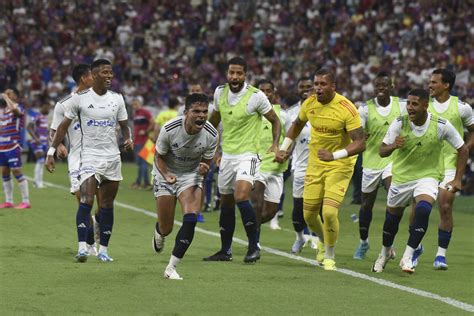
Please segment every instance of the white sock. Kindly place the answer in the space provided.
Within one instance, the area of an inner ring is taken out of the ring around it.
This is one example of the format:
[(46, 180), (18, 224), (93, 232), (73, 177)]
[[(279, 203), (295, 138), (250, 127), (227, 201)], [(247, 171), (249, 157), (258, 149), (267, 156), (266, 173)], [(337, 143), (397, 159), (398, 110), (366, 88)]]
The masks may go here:
[(360, 239), (360, 243), (363, 244), (368, 243), (369, 239), (368, 238), (365, 240)]
[(302, 240), (300, 241), (304, 240), (304, 236), (303, 231), (299, 232), (296, 232), (295, 231), (297, 240)]
[(182, 260), (173, 255), (171, 255), (168, 265), (168, 267), (171, 267), (176, 268), (177, 264)]
[(24, 180), (18, 183), (22, 197), (22, 202), (23, 202), (30, 204), (29, 197), (28, 183), (26, 179), (24, 179)]
[(108, 254), (106, 253), (108, 253), (108, 249), (107, 251), (108, 247), (106, 246), (100, 245), (99, 247), (99, 251), (97, 252), (102, 253)]
[(415, 249), (407, 245), (405, 251), (403, 255), (403, 258), (409, 258), (413, 257), (413, 252), (414, 254)]
[(40, 158), (39, 158), (36, 163), (35, 166), (35, 182), (38, 186), (42, 186), (43, 182), (44, 161), (44, 159)]
[(381, 255), (385, 257), (388, 257), (390, 255), (390, 251), (392, 247), (385, 247), (383, 246), (382, 248)]
[(437, 252), (436, 256), (439, 256), (446, 257), (446, 253), (447, 249), (440, 247), (439, 246)]
[(3, 180), (3, 185), (5, 196), (6, 202), (13, 203), (13, 183), (11, 179), (7, 181)]
[(334, 259), (335, 257), (335, 246), (332, 246), (332, 247), (325, 244), (325, 258), (330, 259)]
[(87, 243), (85, 242), (78, 242), (78, 252), (83, 251), (87, 251)]

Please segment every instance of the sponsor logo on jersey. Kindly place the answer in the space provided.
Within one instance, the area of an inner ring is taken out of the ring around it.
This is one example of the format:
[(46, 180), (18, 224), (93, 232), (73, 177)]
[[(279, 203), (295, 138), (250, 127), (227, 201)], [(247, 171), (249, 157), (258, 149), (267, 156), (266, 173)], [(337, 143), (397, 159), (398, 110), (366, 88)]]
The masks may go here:
[(96, 120), (92, 119), (87, 122), (87, 126), (100, 127), (115, 127), (115, 123), (114, 121), (106, 120)]

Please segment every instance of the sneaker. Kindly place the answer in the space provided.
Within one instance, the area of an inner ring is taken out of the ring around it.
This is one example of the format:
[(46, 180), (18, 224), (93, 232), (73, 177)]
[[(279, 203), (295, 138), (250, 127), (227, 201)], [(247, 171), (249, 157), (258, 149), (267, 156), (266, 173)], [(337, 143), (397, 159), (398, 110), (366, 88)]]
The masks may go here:
[(21, 202), (19, 205), (15, 206), (15, 209), (27, 209), (31, 208), (31, 205), (29, 203), (25, 202)]
[(170, 266), (172, 267), (167, 267), (164, 272), (164, 276), (163, 274), (164, 279), (177, 280), (183, 280), (183, 279), (176, 271), (175, 267), (174, 267)]
[(412, 263), (413, 267), (416, 267), (418, 264), (418, 260), (421, 255), (424, 252), (424, 248), (422, 244), (420, 244), (415, 250), (412, 257)]
[(291, 253), (294, 254), (299, 253), (301, 252), (303, 247), (305, 244), (305, 240), (296, 239), (293, 245), (292, 244)]
[(384, 255), (380, 254), (374, 263), (371, 270), (372, 272), (379, 273), (383, 272), (385, 267), (387, 263), (390, 259), (390, 257), (382, 256)]
[(318, 240), (317, 244), (316, 261), (320, 264), (322, 264), (324, 260), (325, 252), (325, 247), (323, 242), (319, 241)]
[(211, 204), (207, 203), (204, 205), (203, 212), (211, 212), (210, 205)]
[(5, 202), (1, 204), (0, 205), (0, 209), (10, 208), (14, 208), (15, 207), (13, 203), (9, 202)]
[(310, 248), (312, 249), (316, 249), (314, 250), (318, 249), (317, 247), (318, 237), (312, 235), (311, 234), (309, 238), (310, 242)]
[(135, 182), (136, 183), (132, 183), (130, 186), (131, 189), (137, 189), (141, 186), (139, 184)]
[(95, 258), (98, 254), (96, 246), (96, 244), (90, 245), (88, 243), (87, 247), (87, 251), (89, 256), (95, 256)]
[(334, 259), (325, 258), (322, 263), (324, 270), (329, 271), (333, 271), (337, 270), (336, 266), (335, 261)]
[(75, 257), (76, 262), (85, 263), (87, 261), (89, 254), (87, 251), (88, 250), (80, 250)]
[(203, 261), (232, 261), (232, 255), (230, 252), (229, 254), (225, 252), (221, 251), (219, 251), (214, 254), (210, 256), (203, 258)]
[(275, 230), (281, 230), (281, 226), (280, 228), (278, 221), (278, 217), (276, 215), (270, 222), (270, 229)]
[(198, 213), (197, 218), (197, 222), (203, 223), (204, 221), (205, 223), (204, 217), (202, 213)]
[(106, 262), (112, 262), (115, 260), (113, 259), (106, 253), (98, 253), (97, 258), (99, 261)]
[(95, 215), (92, 216), (93, 226), (94, 236), (94, 240), (96, 244), (100, 244), (100, 227), (98, 222), (95, 217)]
[(159, 253), (163, 251), (165, 241), (165, 237), (161, 236), (155, 229), (154, 235), (152, 241), (152, 245), (155, 252)]
[(356, 250), (355, 254), (353, 255), (353, 259), (360, 260), (366, 259), (365, 258), (366, 254), (370, 247), (368, 242), (361, 242)]
[(436, 256), (436, 257), (433, 264), (435, 270), (448, 270), (448, 266), (446, 260), (446, 258), (442, 256)]
[(258, 247), (254, 249), (249, 249), (243, 261), (246, 263), (256, 263), (260, 258), (260, 250)]
[(402, 257), (402, 258), (400, 261), (399, 265), (403, 272), (405, 272), (411, 274), (415, 272), (415, 267), (414, 267), (412, 258), (406, 257)]

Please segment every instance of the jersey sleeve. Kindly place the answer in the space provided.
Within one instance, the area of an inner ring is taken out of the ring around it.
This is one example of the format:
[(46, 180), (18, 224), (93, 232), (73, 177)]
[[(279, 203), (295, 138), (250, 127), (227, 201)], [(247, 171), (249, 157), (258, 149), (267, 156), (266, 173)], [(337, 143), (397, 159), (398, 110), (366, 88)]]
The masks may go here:
[(446, 120), (442, 123), (438, 123), (441, 128), (441, 133), (440, 137), (445, 140), (453, 147), (458, 150), (464, 143), (463, 139), (454, 127), (450, 122)]
[(117, 121), (124, 121), (128, 119), (128, 114), (126, 108), (124, 99), (122, 95), (120, 93), (117, 97), (118, 106), (117, 117)]
[(254, 94), (251, 98), (251, 102), (249, 102), (248, 109), (249, 114), (256, 113), (256, 112), (261, 114), (262, 115), (266, 114), (267, 113), (273, 109), (273, 108), (270, 102), (266, 96), (262, 91), (258, 91), (258, 92)]
[(460, 115), (464, 126), (466, 127), (474, 125), (474, 109), (468, 104), (463, 102), (459, 102), (459, 113)]
[(368, 106), (365, 104), (358, 108), (358, 110), (360, 117), (361, 124), (363, 128), (365, 128), (367, 120), (368, 120)]
[(203, 155), (203, 158), (206, 159), (212, 159), (214, 156), (217, 148), (218, 142), (218, 137), (213, 137), (211, 136), (209, 140), (210, 140), (209, 145), (207, 148), (207, 149)]
[(283, 122), (283, 128), (285, 129), (285, 133), (287, 133), (289, 130), (292, 124), (291, 118), (289, 114), (285, 111), (281, 111), (281, 118)]
[(308, 106), (310, 98), (309, 98), (305, 100), (301, 106), (300, 111), (299, 109), (298, 117), (301, 121), (306, 122), (308, 121), (307, 112), (306, 114)]
[(404, 115), (407, 114), (406, 106), (407, 104), (407, 100), (405, 99), (399, 99), (400, 115)]
[(346, 129), (349, 132), (358, 128), (362, 127), (361, 123), (361, 119), (358, 111), (356, 107), (350, 102), (346, 100), (342, 100), (341, 103), (342, 104), (345, 111), (345, 115)]
[(387, 145), (393, 144), (395, 141), (396, 137), (400, 135), (402, 126), (402, 121), (399, 117), (391, 123), (385, 136), (383, 140), (383, 143)]
[(53, 117), (52, 122), (50, 128), (54, 130), (57, 130), (58, 127), (64, 118), (65, 113), (64, 112), (64, 106), (59, 102), (54, 106)]
[(219, 113), (219, 100), (224, 89), (221, 87), (217, 87), (214, 93), (213, 111), (218, 111)]
[(164, 155), (168, 152), (170, 143), (169, 135), (167, 131), (165, 130), (164, 126), (162, 126), (160, 132), (160, 133), (156, 142), (155, 148), (157, 153), (161, 155)]
[(69, 99), (64, 102), (63, 105), (65, 109), (65, 116), (69, 119), (73, 120), (77, 117), (79, 113), (79, 108), (80, 110), (78, 95), (74, 95)]

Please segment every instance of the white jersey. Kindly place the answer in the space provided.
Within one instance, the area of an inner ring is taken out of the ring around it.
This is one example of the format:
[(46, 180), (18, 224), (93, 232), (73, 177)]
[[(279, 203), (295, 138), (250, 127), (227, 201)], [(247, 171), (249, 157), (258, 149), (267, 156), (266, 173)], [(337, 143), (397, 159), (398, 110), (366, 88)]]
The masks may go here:
[[(445, 140), (452, 146), (457, 149), (458, 149), (465, 143), (452, 124), (448, 121), (443, 120), (446, 124), (439, 122), (437, 127), (438, 137), (439, 141)], [(402, 120), (394, 120), (389, 127), (386, 135), (383, 140), (383, 143), (389, 145), (394, 143), (397, 136), (401, 135), (402, 125)], [(422, 126), (418, 126), (414, 124), (410, 121), (409, 124), (412, 131), (415, 136), (420, 137), (425, 134), (429, 127), (430, 121), (432, 114), (428, 113), (428, 117), (426, 121)]]
[[(81, 137), (80, 124), (78, 120), (74, 119), (71, 123), (67, 131), (67, 140), (69, 144), (68, 162), (68, 166), (69, 172), (72, 172), (78, 170), (80, 165), (80, 151)], [(52, 122), (50, 128), (56, 131), (58, 127), (63, 120), (65, 116), (66, 109), (71, 100), (73, 95), (77, 93), (74, 92), (69, 95), (65, 97), (57, 102), (54, 109)]]
[[(308, 164), (309, 152), (309, 146), (311, 135), (311, 126), (308, 120), (305, 125), (298, 137), (294, 140), (295, 144), (292, 155), (292, 167), (291, 167), (294, 172), (302, 171), (306, 170)], [(301, 106), (301, 101), (298, 102), (287, 110), (287, 111), (292, 122), (297, 119)]]
[(67, 106), (65, 116), (71, 120), (78, 119), (82, 136), (80, 145), (81, 147), (81, 163), (87, 161), (108, 160), (114, 160), (120, 158), (120, 152), (118, 146), (116, 130), (118, 126), (118, 122), (127, 120), (128, 118), (124, 100), (122, 95), (109, 90), (105, 94), (100, 96), (91, 88), (73, 95)]
[[(378, 114), (384, 117), (388, 116), (392, 110), (393, 98), (394, 97), (390, 97), (390, 103), (386, 106), (380, 106), (378, 103), (377, 98), (371, 100), (374, 100), (376, 110)], [(369, 118), (368, 107), (366, 103), (364, 105), (359, 107), (358, 110), (360, 115), (362, 127), (365, 128), (366, 126), (366, 122), (367, 122)], [(407, 102), (406, 99), (400, 99), (399, 97), (399, 103), (400, 115), (404, 115), (408, 112), (406, 110), (406, 106)]]
[[(473, 125), (474, 125), (474, 111), (472, 107), (468, 104), (459, 100), (458, 103), (458, 111), (464, 126), (467, 127)], [(437, 100), (433, 98), (432, 100), (432, 104), (437, 113), (443, 114), (448, 108), (450, 104), (451, 97), (444, 101), (446, 102), (441, 103), (437, 101)]]
[[(196, 172), (202, 159), (213, 159), (218, 143), (218, 132), (207, 120), (202, 130), (199, 133), (191, 135), (186, 132), (185, 127), (185, 118), (181, 116), (167, 122), (161, 129), (160, 133), (155, 146), (156, 152), (162, 156), (170, 172), (176, 175)], [(158, 174), (159, 172), (154, 164), (153, 168), (154, 174)]]

